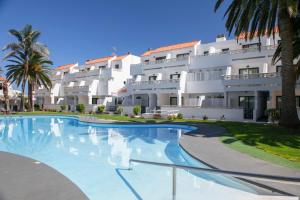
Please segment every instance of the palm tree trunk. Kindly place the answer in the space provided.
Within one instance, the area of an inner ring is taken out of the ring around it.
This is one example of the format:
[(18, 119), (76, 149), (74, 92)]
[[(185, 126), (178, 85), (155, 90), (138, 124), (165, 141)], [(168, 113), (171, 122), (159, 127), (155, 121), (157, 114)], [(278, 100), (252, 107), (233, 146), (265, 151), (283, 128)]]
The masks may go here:
[(21, 91), (22, 91), (21, 94), (20, 109), (19, 107), (20, 112), (23, 112), (24, 110), (24, 103), (25, 89), (25, 81), (23, 81)]
[(5, 109), (7, 114), (9, 114), (10, 110), (9, 102), (8, 87), (8, 83), (6, 79), (3, 85), (3, 90), (5, 102), (5, 107), (6, 107)]
[(31, 113), (33, 110), (33, 91), (32, 84), (29, 80), (28, 83), (28, 99), (29, 107), (28, 109)]
[(295, 92), (296, 76), (296, 70), (293, 63), (293, 45), (292, 41), (293, 33), (292, 23), (291, 23), (287, 7), (287, 4), (285, 0), (279, 0), (279, 8), (278, 19), (282, 49), (281, 53), (282, 71), (282, 105), (281, 112), (280, 125), (287, 127), (295, 127), (299, 126), (299, 121), (297, 113), (296, 104)]

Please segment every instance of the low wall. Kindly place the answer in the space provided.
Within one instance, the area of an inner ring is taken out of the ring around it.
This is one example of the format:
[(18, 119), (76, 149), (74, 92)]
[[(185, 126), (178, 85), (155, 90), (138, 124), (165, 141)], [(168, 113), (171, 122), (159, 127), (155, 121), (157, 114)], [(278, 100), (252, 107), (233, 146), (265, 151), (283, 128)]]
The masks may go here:
[(167, 107), (161, 106), (161, 110), (171, 111), (174, 110), (178, 110), (178, 112), (183, 114), (184, 118), (197, 118), (202, 119), (205, 114), (208, 118), (209, 119), (220, 119), (223, 114), (225, 118), (225, 120), (242, 121), (244, 120), (244, 116), (243, 109), (239, 109), (221, 108), (210, 108), (190, 107)]
[(133, 110), (134, 106), (123, 106), (123, 110), (124, 114), (132, 115), (133, 114)]

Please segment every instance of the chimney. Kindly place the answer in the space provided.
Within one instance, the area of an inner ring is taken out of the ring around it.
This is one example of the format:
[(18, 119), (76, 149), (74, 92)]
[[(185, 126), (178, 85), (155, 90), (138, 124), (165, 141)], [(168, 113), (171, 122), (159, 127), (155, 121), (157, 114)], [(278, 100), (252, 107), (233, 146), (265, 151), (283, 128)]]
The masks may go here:
[(217, 34), (216, 41), (217, 42), (227, 41), (226, 40), (226, 38), (224, 34), (219, 34), (218, 36)]
[(152, 49), (153, 48), (148, 48), (147, 52), (148, 51), (151, 51)]
[(132, 52), (127, 52), (128, 55), (132, 54), (130, 53)]

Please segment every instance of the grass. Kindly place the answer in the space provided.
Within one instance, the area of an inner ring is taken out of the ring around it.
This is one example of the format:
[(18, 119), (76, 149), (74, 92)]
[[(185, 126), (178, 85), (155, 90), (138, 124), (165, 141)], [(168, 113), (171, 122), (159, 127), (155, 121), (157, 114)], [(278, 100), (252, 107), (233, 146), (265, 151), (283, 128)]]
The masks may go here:
[(246, 123), (232, 122), (216, 122), (220, 125), (226, 128), (228, 134), (223, 136), (220, 138), (223, 143), (234, 149), (239, 151), (264, 160), (277, 164), (292, 168), (300, 169), (300, 130), (290, 129), (285, 128), (267, 124)]
[[(102, 119), (131, 122), (150, 123), (168, 123), (172, 122), (195, 123), (206, 123), (208, 122), (222, 126), (227, 130), (227, 134), (219, 138), (224, 144), (233, 149), (257, 158), (270, 162), (291, 168), (300, 169), (300, 130), (289, 129), (267, 124), (246, 123), (236, 122), (217, 122), (213, 121), (190, 119), (177, 119), (172, 121), (164, 119), (154, 119), (132, 118), (127, 116), (103, 114), (92, 114), (92, 116)], [(80, 115), (75, 113), (61, 112), (52, 112), (39, 111), (35, 112), (23, 112), (17, 114), (26, 115)], [(79, 114), (83, 116), (88, 114)]]

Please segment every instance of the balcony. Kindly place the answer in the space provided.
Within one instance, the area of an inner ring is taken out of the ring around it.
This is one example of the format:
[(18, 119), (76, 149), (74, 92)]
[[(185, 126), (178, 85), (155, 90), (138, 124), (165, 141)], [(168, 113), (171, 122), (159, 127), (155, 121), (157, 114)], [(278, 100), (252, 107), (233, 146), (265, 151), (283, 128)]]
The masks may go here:
[(142, 71), (140, 70), (146, 70), (157, 69), (166, 68), (172, 66), (185, 66), (189, 65), (190, 61), (190, 56), (184, 56), (186, 57), (167, 59), (163, 60), (159, 60), (137, 64), (131, 65), (132, 71), (131, 69), (132, 75), (136, 75), (141, 74)]
[(35, 92), (35, 96), (50, 96), (51, 93), (50, 90), (46, 89), (47, 88), (43, 88), (41, 89), (37, 89)]
[(89, 86), (67, 86), (69, 87), (64, 87), (64, 91), (65, 95), (88, 95), (89, 91)]
[(106, 68), (104, 69), (97, 69), (88, 71), (84, 71), (73, 73), (69, 73), (71, 74), (66, 75), (65, 80), (68, 81), (74, 81), (80, 78), (94, 79), (103, 78), (111, 78), (111, 70), (110, 68)]
[(134, 92), (174, 92), (180, 89), (180, 80), (158, 80), (154, 81), (145, 81), (129, 82), (127, 85), (128, 89), (133, 91)]
[(281, 74), (276, 72), (272, 73), (262, 73), (254, 74), (234, 75), (229, 75), (224, 77), (224, 82), (225, 90), (230, 91), (247, 90), (251, 90), (259, 88), (260, 89), (269, 89), (272, 87), (280, 87), (281, 85)]

